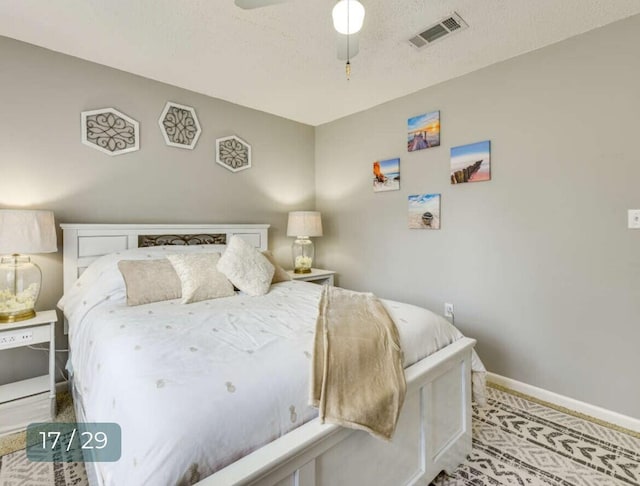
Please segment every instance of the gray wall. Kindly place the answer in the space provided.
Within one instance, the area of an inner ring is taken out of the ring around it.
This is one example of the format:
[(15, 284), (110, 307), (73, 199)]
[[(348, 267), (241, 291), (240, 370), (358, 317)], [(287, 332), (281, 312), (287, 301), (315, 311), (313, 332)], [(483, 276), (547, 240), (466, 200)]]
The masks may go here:
[[(491, 371), (635, 417), (640, 417), (640, 352), (640, 231), (626, 229), (627, 208), (640, 208), (640, 162), (638, 146), (640, 123), (640, 15), (316, 128), (316, 207), (322, 211), (326, 237), (318, 239), (318, 255), (323, 266), (339, 271), (340, 286), (373, 291), (381, 296), (423, 305), (442, 313), (444, 301), (455, 305), (457, 327), (478, 340), (477, 350)], [(492, 142), (492, 181), (454, 186), (449, 185), (449, 147), (488, 139)], [(441, 109), (442, 146), (408, 154), (406, 147), (407, 117)], [(407, 230), (408, 194), (442, 193), (442, 230)], [(400, 156), (401, 160), (401, 191), (373, 194), (371, 187), (372, 161)]]
[[(270, 223), (270, 245), (279, 261), (289, 266), (291, 240), (286, 237), (286, 213), (293, 209), (314, 209), (314, 128), (308, 126), (5, 38), (0, 38), (0, 208), (28, 207), (54, 210), (57, 222), (102, 223)], [(140, 122), (141, 151), (110, 157), (80, 143), (80, 111), (103, 107), (114, 107)], [(157, 121), (167, 100), (195, 107), (204, 131), (193, 151), (170, 147), (164, 143)], [(47, 353), (21, 349), (0, 352), (0, 384), (46, 372)], [(234, 174), (215, 163), (215, 138), (235, 134), (252, 144), (253, 165), (251, 169)], [(33, 258), (43, 269), (43, 292), (38, 305), (39, 309), (53, 308), (62, 293), (62, 251), (54, 255), (40, 255)], [(67, 347), (60, 324), (58, 335), (61, 347)], [(57, 362), (64, 364), (65, 356), (59, 353)]]

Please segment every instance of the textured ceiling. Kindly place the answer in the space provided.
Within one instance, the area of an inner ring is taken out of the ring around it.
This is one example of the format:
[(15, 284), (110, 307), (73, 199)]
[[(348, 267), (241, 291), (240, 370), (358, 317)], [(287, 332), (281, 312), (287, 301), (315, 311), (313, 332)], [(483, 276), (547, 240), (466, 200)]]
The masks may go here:
[[(567, 38), (640, 12), (640, 0), (362, 0), (366, 10), (366, 18), (360, 37), (360, 53), (353, 59), (351, 81), (345, 79), (344, 64), (336, 59), (336, 39), (330, 13), (335, 0), (300, 0), (255, 10), (240, 10), (229, 0), (1, 0), (0, 5), (0, 34), (92, 61), (312, 125), (319, 125), (486, 66)], [(458, 12), (471, 27), (419, 51), (406, 42), (408, 38), (454, 11)]]

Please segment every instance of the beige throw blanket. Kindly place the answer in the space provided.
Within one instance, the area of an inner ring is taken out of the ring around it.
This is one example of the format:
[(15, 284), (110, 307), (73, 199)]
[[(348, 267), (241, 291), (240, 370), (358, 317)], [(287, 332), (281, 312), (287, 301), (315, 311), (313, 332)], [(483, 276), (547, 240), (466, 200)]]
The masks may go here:
[(382, 304), (373, 294), (354, 292), (326, 285), (322, 292), (316, 326), (311, 381), (311, 404), (318, 408), (321, 421), (367, 431), (377, 437), (390, 440), (395, 430), (397, 420), (405, 397), (406, 387), (403, 366), (403, 359), (398, 331)]

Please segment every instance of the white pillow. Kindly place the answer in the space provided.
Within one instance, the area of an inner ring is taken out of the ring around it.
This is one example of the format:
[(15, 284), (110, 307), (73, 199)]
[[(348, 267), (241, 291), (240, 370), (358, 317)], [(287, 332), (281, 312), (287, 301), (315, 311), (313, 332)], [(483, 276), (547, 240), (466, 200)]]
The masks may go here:
[(194, 253), (190, 254), (173, 254), (167, 255), (167, 259), (171, 262), (181, 282), (182, 296), (181, 302), (184, 304), (222, 297), (226, 297), (234, 295), (233, 286), (225, 276), (217, 270), (217, 264), (220, 258), (220, 253)]
[(254, 247), (238, 236), (233, 236), (229, 242), (223, 255), (218, 262), (217, 267), (237, 288), (251, 296), (257, 296), (266, 294), (269, 290), (275, 270), (275, 268), (264, 255), (263, 255)]

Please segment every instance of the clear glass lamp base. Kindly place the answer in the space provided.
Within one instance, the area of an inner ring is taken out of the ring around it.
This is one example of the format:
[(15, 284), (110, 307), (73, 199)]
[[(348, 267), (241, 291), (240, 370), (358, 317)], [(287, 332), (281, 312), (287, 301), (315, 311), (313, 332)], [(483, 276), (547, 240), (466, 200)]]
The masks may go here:
[(16, 322), (29, 319), (35, 317), (35, 305), (39, 295), (41, 284), (41, 272), (38, 266), (31, 262), (29, 257), (14, 255), (10, 257), (3, 257), (0, 261), (0, 324)]
[(299, 274), (311, 273), (315, 250), (313, 242), (307, 237), (297, 237), (292, 246), (292, 254), (294, 266), (294, 273)]

